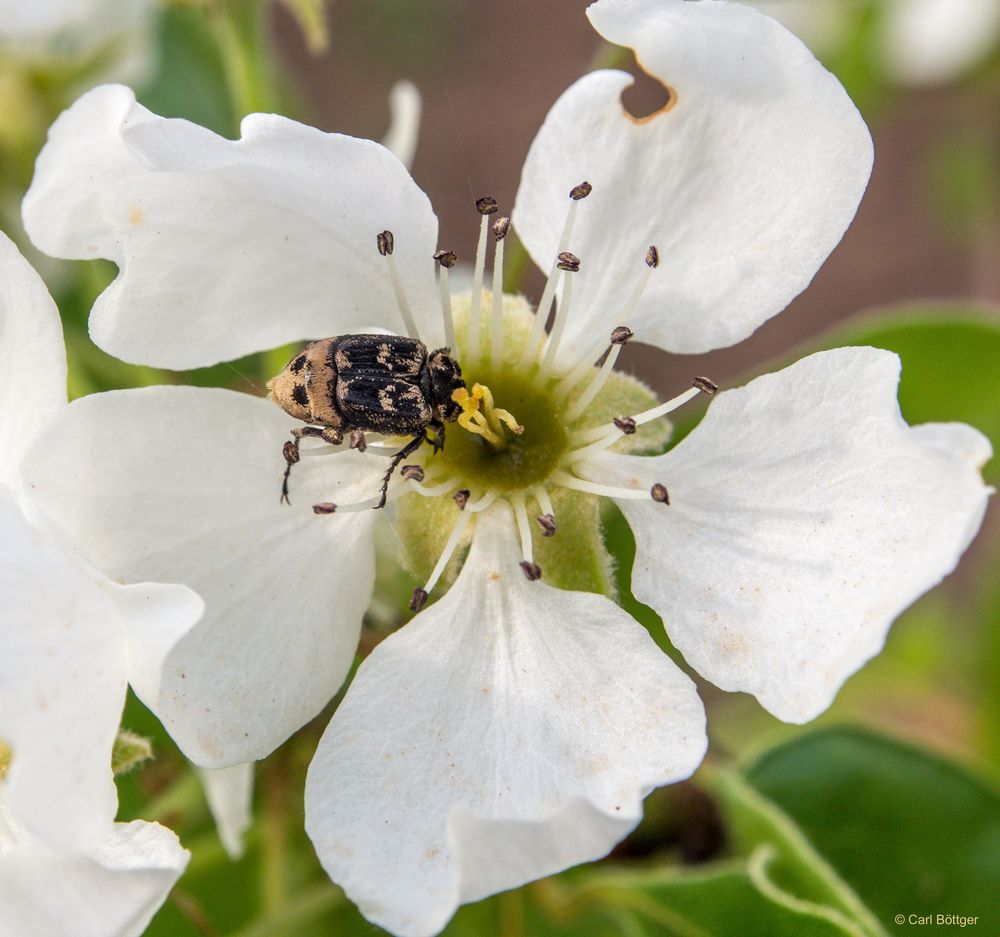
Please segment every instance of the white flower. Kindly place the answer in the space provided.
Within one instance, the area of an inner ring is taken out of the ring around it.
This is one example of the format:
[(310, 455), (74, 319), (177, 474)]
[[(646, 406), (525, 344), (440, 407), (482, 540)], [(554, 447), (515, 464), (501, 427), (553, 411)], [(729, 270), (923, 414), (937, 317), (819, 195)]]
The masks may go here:
[(0, 823), (0, 932), (21, 937), (44, 937), (70, 933), (84, 937), (132, 937), (141, 933), (188, 861), (173, 832), (151, 822), (114, 823), (117, 799), (110, 761), (129, 679), (148, 690), (158, 679), (163, 654), (201, 613), (201, 600), (183, 586), (119, 585), (105, 579), (65, 548), (37, 512), (32, 490), (21, 480), (21, 462), (30, 440), (45, 436), (51, 421), (66, 407), (66, 366), (58, 314), (41, 281), (5, 235), (0, 235), (0, 596)]
[[(934, 84), (954, 80), (983, 61), (1000, 39), (1000, 0), (885, 0), (875, 5), (878, 16), (874, 36), (877, 52), (889, 76), (901, 84)], [(745, 0), (755, 7), (781, 21), (821, 55), (844, 40), (849, 17), (858, 15), (859, 3), (848, 0)]]
[[(712, 385), (704, 380), (659, 407), (638, 383), (610, 371), (629, 330), (663, 348), (694, 353), (740, 341), (803, 290), (851, 221), (871, 171), (871, 138), (845, 92), (792, 35), (754, 10), (712, 0), (599, 0), (587, 13), (604, 37), (633, 48), (645, 67), (673, 90), (668, 109), (640, 123), (626, 116), (618, 97), (629, 76), (606, 70), (583, 77), (556, 102), (528, 155), (513, 220), (532, 257), (551, 274), (536, 317), (521, 298), (480, 291), (493, 206), (485, 200), (472, 296), (450, 296), (445, 252), (434, 282), (437, 223), (426, 198), (383, 147), (264, 115), (246, 117), (239, 142), (151, 114), (125, 88), (100, 88), (83, 98), (54, 125), (25, 204), (25, 224), (37, 246), (60, 257), (110, 257), (122, 271), (93, 309), (91, 334), (108, 350), (130, 360), (189, 368), (298, 339), (388, 329), (455, 346), (473, 395), (438, 456), (423, 447), (388, 490), (396, 530), (426, 579), (413, 596), (418, 609), (471, 546), (451, 589), (367, 658), (320, 744), (307, 785), (307, 825), (324, 865), (370, 919), (400, 935), (436, 934), (461, 904), (603, 854), (635, 825), (649, 789), (689, 775), (704, 754), (704, 714), (692, 684), (618, 606), (573, 584), (607, 581), (598, 528), (598, 495), (615, 499), (637, 534), (633, 590), (663, 617), (674, 643), (707, 679), (752, 694), (781, 719), (804, 722), (828, 706), (843, 681), (879, 650), (894, 616), (951, 569), (980, 524), (988, 494), (978, 474), (989, 443), (964, 425), (905, 426), (895, 400), (899, 360), (869, 347), (818, 354), (719, 397), (694, 433), (663, 456), (662, 416)], [(291, 476), (292, 508), (277, 502), (289, 418), (268, 402), (230, 391), (162, 386), (77, 400), (57, 423), (58, 454), (36, 446), (28, 474), (53, 521), (112, 577), (186, 583), (206, 599), (206, 617), (170, 653), (153, 707), (186, 752), (201, 764), (230, 765), (263, 756), (322, 708), (346, 677), (374, 580), (374, 506), (391, 444), (372, 437), (366, 451), (307, 444)], [(499, 283), (505, 222), (496, 222), (494, 278)], [(559, 300), (551, 337), (541, 331), (554, 296)]]

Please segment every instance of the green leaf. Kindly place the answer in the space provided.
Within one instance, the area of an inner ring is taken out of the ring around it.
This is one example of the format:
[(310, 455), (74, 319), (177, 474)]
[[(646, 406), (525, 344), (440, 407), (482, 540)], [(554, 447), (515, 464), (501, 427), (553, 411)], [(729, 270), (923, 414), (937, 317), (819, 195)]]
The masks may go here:
[[(956, 303), (920, 303), (867, 313), (821, 338), (821, 347), (828, 348), (850, 345), (869, 345), (894, 351), (900, 355), (903, 365), (899, 396), (902, 413), (909, 423), (961, 421), (974, 426), (990, 438), (996, 451), (1000, 453), (1000, 409), (996, 391), (997, 369), (1000, 364), (1000, 311)], [(985, 467), (984, 475), (991, 483), (1000, 480), (1000, 460), (995, 459)]]
[(770, 877), (769, 868), (776, 855), (774, 847), (765, 846), (756, 850), (745, 865), (732, 863), (701, 872), (668, 870), (651, 873), (630, 873), (596, 877), (582, 893), (601, 898), (606, 914), (614, 909), (627, 914), (635, 925), (635, 935), (682, 937), (775, 937), (782, 934), (803, 937), (863, 937), (864, 932), (845, 916), (832, 909), (800, 900), (779, 888)]
[(812, 906), (827, 908), (839, 918), (855, 922), (859, 933), (876, 937), (885, 933), (876, 918), (849, 885), (815, 848), (794, 822), (775, 804), (766, 799), (736, 772), (723, 772), (709, 778), (711, 787), (724, 806), (729, 834), (737, 850), (746, 854), (754, 853), (762, 847), (771, 850), (771, 861), (768, 868), (769, 878), (777, 888)]
[(876, 914), (889, 933), (904, 933), (909, 923), (899, 927), (893, 922), (897, 914), (950, 914), (978, 917), (977, 932), (1000, 933), (1000, 861), (1000, 797), (981, 781), (939, 757), (863, 730), (842, 728), (816, 732), (765, 753), (745, 774), (747, 784), (792, 822), (806, 842)]

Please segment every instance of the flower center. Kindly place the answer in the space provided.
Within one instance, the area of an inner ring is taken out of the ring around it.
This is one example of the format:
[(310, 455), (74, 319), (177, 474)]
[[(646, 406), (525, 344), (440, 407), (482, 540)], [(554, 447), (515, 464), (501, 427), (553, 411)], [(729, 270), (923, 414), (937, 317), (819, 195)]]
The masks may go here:
[[(492, 372), (488, 366), (475, 369), (479, 382), (473, 385), (473, 391), (461, 400), (464, 410), (458, 424), (469, 432), (451, 430), (447, 436), (447, 444), (437, 458), (441, 468), (460, 479), (463, 487), (476, 489), (485, 488), (507, 494), (543, 482), (553, 473), (569, 446), (569, 438), (549, 389), (534, 386), (523, 372), (507, 373)], [(510, 414), (526, 415), (523, 427), (517, 423)], [(505, 404), (503, 409), (494, 405), (494, 398)]]

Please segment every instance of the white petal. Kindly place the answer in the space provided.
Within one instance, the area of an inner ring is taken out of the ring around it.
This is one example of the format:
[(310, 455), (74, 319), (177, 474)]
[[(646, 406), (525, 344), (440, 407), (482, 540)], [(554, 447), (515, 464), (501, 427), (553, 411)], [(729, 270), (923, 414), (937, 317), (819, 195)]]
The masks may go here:
[(12, 762), (3, 788), (9, 809), (18, 822), (49, 844), (76, 848), (106, 834), (118, 805), (111, 769), (111, 749), (118, 728), (126, 690), (127, 647), (123, 627), (113, 603), (91, 575), (76, 559), (42, 539), (9, 500), (0, 494), (0, 648), (0, 736), (12, 750)]
[(673, 450), (655, 458), (604, 455), (577, 468), (587, 478), (643, 490), (657, 480), (669, 488), (670, 506), (632, 499), (618, 502), (637, 536), (634, 595), (661, 614), (672, 640), (692, 666), (722, 689), (752, 692), (771, 713), (789, 722), (805, 722), (829, 706), (842, 683), (881, 649), (892, 621), (902, 610), (951, 571), (981, 523), (989, 493), (978, 472), (991, 453), (988, 441), (972, 428), (956, 424), (907, 427), (895, 402), (900, 362), (893, 353), (870, 348), (846, 348), (810, 356), (788, 368), (719, 395), (696, 430)]
[[(114, 824), (103, 839), (82, 853), (54, 850), (18, 831), (16, 841), (0, 844), (0, 934), (4, 937), (55, 937), (60, 934), (75, 937), (140, 937), (190, 858), (171, 831), (157, 824), (136, 821), (126, 824)], [(0, 804), (0, 827), (3, 808)]]
[[(554, 257), (572, 186), (587, 179), (594, 192), (579, 204), (576, 231), (569, 248), (581, 258), (567, 334), (571, 345), (590, 346), (594, 335), (626, 323), (640, 340), (675, 352), (694, 353), (735, 344), (785, 307), (808, 284), (852, 220), (870, 175), (873, 148), (866, 126), (844, 90), (799, 41), (776, 22), (746, 7), (716, 0), (600, 0), (587, 9), (594, 26), (610, 41), (633, 48), (645, 69), (673, 90), (673, 107), (639, 123), (624, 112), (619, 96), (631, 79), (621, 71), (595, 71), (568, 89), (552, 108), (528, 153), (513, 218), (531, 256), (546, 270)], [(628, 323), (619, 321), (624, 304), (643, 274), (643, 256), (651, 243), (659, 247), (662, 260)]]
[(440, 316), (431, 257), (436, 245), (437, 222), (426, 198), (396, 158), (379, 144), (320, 131), (276, 115), (250, 115), (243, 120), (240, 141), (229, 141), (186, 121), (160, 118), (136, 103), (129, 88), (105, 85), (84, 96), (54, 123), (23, 206), (26, 229), (37, 247), (55, 256), (80, 259), (106, 257), (120, 265), (119, 278), (99, 297), (91, 316), (91, 333), (97, 345), (125, 360), (176, 368), (204, 365), (300, 339), (363, 331), (372, 325), (403, 331), (385, 260), (377, 252), (376, 235), (385, 228), (395, 233), (395, 259), (423, 338), (437, 341)]
[(328, 517), (314, 516), (310, 506), (318, 501), (353, 502), (376, 494), (384, 461), (353, 451), (303, 459), (291, 476), (291, 507), (278, 503), (284, 462), (280, 451), (293, 422), (270, 402), (234, 392), (186, 387), (159, 387), (85, 397), (71, 404), (27, 455), (25, 474), (35, 487), (36, 502), (97, 567), (118, 580), (182, 583), (205, 599), (205, 616), (168, 654), (158, 695), (149, 697), (150, 685), (135, 687), (189, 756), (199, 764), (218, 767), (263, 757), (321, 709), (335, 692), (352, 664), (362, 615), (371, 596), (373, 580), (372, 511)]
[(995, 46), (1000, 32), (1000, 2), (996, 0), (893, 0), (886, 5), (882, 36), (886, 66), (890, 74), (902, 83), (912, 84), (940, 83), (954, 79), (984, 59)]
[(239, 859), (244, 853), (243, 835), (252, 823), (252, 800), (254, 777), (254, 762), (250, 762), (219, 769), (198, 769), (205, 790), (207, 801), (216, 825), (220, 839), (228, 855), (234, 860)]
[(106, 580), (104, 586), (115, 602), (126, 625), (129, 644), (129, 660), (128, 679), (135, 692), (143, 699), (158, 698), (164, 661), (178, 642), (204, 614), (205, 603), (200, 596), (188, 587), (176, 584), (141, 583), (134, 585), (123, 585)]
[(404, 166), (411, 169), (418, 142), (422, 104), (420, 94), (416, 86), (410, 81), (400, 80), (391, 88), (389, 100), (391, 121), (389, 130), (381, 143), (394, 154)]
[(43, 282), (6, 235), (0, 232), (0, 483), (15, 487), (16, 464), (34, 433), (66, 403), (66, 359), (59, 313)]
[(642, 627), (604, 596), (559, 591), (540, 582), (528, 583), (518, 566), (519, 548), (509, 509), (500, 505), (478, 521), (472, 550), (458, 580), (445, 597), (379, 645), (364, 663), (323, 738), (306, 782), (306, 826), (326, 870), (372, 921), (403, 937), (436, 934), (461, 904), (603, 855), (631, 829), (641, 816), (641, 799), (653, 787), (689, 776), (705, 754), (704, 713), (691, 681), (657, 648)]

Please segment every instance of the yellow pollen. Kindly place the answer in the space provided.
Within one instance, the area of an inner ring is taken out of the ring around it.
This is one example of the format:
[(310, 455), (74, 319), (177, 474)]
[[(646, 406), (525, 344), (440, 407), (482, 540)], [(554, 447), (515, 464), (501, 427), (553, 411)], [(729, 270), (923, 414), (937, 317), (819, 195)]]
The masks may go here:
[(503, 448), (507, 445), (503, 430), (504, 425), (514, 434), (519, 435), (524, 432), (524, 427), (520, 425), (509, 411), (495, 406), (493, 395), (487, 386), (477, 383), (473, 385), (471, 395), (466, 388), (457, 388), (452, 395), (452, 399), (461, 406), (463, 411), (458, 419), (459, 425), (470, 432), (481, 436), (495, 448)]

